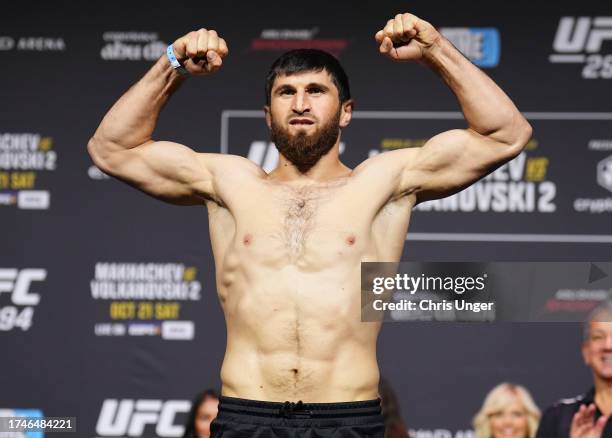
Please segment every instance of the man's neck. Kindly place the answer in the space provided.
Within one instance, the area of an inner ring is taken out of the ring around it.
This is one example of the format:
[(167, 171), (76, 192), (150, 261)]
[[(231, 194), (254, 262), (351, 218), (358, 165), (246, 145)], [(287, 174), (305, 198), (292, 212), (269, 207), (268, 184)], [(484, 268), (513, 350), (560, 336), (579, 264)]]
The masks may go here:
[(608, 415), (612, 413), (612, 381), (599, 378), (595, 376), (595, 403), (599, 409), (604, 415)]

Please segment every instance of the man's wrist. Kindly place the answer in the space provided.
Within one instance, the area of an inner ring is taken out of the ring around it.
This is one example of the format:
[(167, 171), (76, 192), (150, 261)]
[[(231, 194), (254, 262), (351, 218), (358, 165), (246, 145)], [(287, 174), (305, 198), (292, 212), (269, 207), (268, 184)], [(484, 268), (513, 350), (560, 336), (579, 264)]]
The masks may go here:
[(179, 61), (176, 56), (174, 52), (173, 43), (167, 46), (166, 52), (166, 56), (171, 66), (175, 70), (180, 74), (184, 76), (188, 76), (189, 74), (185, 68)]
[(461, 66), (465, 66), (465, 62), (470, 63), (470, 61), (444, 37), (440, 36), (436, 43), (431, 45), (427, 51), (423, 53), (422, 62), (437, 73), (442, 74), (453, 71), (457, 74)]
[(449, 47), (454, 48), (448, 40), (447, 40), (440, 34), (438, 38), (434, 42), (428, 46), (422, 49), (422, 60), (429, 65), (436, 65)]
[(147, 75), (150, 79), (163, 77), (166, 82), (172, 86), (179, 85), (187, 79), (189, 75), (183, 75), (173, 68), (165, 54), (163, 54), (152, 68)]

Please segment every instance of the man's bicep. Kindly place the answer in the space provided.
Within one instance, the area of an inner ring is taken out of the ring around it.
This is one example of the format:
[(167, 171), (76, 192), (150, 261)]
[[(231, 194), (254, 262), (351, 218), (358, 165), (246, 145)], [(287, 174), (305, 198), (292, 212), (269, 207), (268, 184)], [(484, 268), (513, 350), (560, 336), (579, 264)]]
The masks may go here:
[(441, 133), (433, 137), (414, 153), (411, 161), (406, 165), (401, 185), (416, 187), (418, 202), (446, 197), (462, 190), (488, 174), (501, 165), (516, 156), (518, 149), (502, 143), (468, 129), (456, 129)]
[(205, 198), (214, 199), (215, 193), (210, 169), (207, 163), (214, 159), (206, 156), (215, 154), (200, 154), (181, 144), (165, 141), (151, 141), (140, 146), (111, 154), (105, 161), (103, 170), (144, 192), (154, 197), (170, 203), (181, 205), (191, 205), (202, 204)]

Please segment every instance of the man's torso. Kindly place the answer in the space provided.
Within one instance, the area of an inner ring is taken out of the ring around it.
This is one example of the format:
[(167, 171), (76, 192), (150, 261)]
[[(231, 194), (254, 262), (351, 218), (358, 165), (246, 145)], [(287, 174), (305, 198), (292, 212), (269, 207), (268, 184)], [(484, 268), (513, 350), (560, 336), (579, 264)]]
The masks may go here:
[(368, 261), (398, 261), (401, 255), (414, 198), (409, 196), (392, 199), (393, 176), (367, 169), (322, 183), (278, 182), (262, 172), (234, 172), (226, 177), (217, 189), (224, 205), (209, 202), (209, 225), (216, 266), (217, 288), (227, 324), (227, 349), (221, 373), (224, 396), (273, 401), (297, 400), (320, 402), (367, 400), (377, 397), (378, 373), (375, 347), (380, 324), (360, 322), (360, 263)]

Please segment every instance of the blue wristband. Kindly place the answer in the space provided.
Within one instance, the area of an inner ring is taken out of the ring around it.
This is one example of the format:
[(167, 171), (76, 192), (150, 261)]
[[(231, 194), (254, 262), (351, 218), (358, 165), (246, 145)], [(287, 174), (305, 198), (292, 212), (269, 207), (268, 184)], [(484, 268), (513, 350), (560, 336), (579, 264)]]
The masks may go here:
[(183, 75), (188, 75), (188, 72), (183, 65), (180, 64), (175, 55), (173, 49), (173, 44), (171, 44), (167, 47), (166, 54), (168, 59), (173, 68)]

